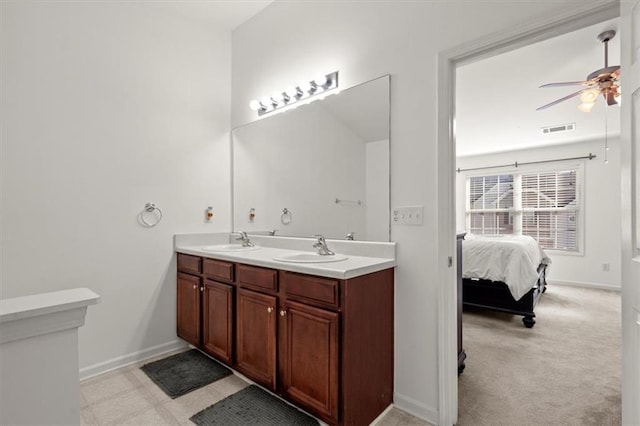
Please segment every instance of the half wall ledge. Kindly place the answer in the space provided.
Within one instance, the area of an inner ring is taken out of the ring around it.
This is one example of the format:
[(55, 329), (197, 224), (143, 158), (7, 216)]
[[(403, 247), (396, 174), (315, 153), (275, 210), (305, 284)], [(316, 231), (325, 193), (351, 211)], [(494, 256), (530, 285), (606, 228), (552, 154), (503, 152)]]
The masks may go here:
[(84, 324), (87, 306), (98, 303), (100, 296), (87, 288), (74, 289), (0, 300), (0, 385), (0, 424), (55, 424), (80, 425), (78, 328)]

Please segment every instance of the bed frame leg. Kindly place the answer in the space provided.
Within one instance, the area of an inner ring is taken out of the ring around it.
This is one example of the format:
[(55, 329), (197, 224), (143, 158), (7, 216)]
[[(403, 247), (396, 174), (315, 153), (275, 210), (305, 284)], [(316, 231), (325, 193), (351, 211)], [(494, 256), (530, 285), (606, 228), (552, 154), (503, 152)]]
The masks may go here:
[(522, 320), (526, 328), (532, 328), (535, 324), (536, 322), (533, 316), (527, 315), (525, 316), (524, 316)]

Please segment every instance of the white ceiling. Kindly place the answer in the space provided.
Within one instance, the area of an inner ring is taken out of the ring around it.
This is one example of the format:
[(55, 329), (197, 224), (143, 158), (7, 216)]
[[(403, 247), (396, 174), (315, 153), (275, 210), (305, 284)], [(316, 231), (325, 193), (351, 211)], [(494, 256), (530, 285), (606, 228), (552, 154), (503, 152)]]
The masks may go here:
[(182, 17), (207, 23), (231, 30), (249, 19), (273, 2), (273, 0), (143, 0), (138, 4), (146, 4), (164, 10), (169, 13), (177, 15)]
[[(609, 136), (619, 135), (619, 106), (607, 107), (602, 96), (597, 100), (596, 105), (590, 113), (580, 112), (577, 108), (579, 96), (542, 111), (536, 111), (536, 108), (579, 90), (581, 86), (570, 86), (550, 88), (538, 88), (544, 83), (585, 80), (590, 72), (604, 67), (604, 45), (596, 38), (602, 31), (610, 29), (618, 30), (618, 18), (484, 60), (460, 67), (457, 71), (456, 120), (456, 149), (459, 156), (503, 151), (545, 145), (575, 142), (604, 136), (606, 116)], [(541, 127), (575, 122), (577, 130), (549, 135), (541, 134)], [(619, 65), (620, 50), (619, 33), (609, 44), (609, 65)]]

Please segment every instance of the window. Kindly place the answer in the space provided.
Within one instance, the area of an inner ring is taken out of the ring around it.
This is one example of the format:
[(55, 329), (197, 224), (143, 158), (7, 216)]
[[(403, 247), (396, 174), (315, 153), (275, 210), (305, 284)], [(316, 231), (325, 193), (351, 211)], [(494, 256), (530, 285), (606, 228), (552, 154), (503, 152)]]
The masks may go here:
[(573, 251), (577, 251), (577, 215), (578, 211), (577, 198), (578, 194), (575, 169), (567, 171), (526, 174), (522, 174), (522, 234), (531, 236), (544, 248)]
[(578, 227), (580, 208), (578, 185), (578, 168), (565, 170), (538, 172), (527, 172), (498, 175), (469, 177), (467, 181), (467, 231), (476, 234), (506, 234), (527, 235), (536, 239), (542, 248), (575, 252), (579, 251), (579, 242)]
[(469, 204), (470, 225), (468, 229), (471, 233), (482, 234), (513, 234), (512, 214), (514, 197), (513, 196), (513, 175), (500, 175), (494, 176), (470, 177)]

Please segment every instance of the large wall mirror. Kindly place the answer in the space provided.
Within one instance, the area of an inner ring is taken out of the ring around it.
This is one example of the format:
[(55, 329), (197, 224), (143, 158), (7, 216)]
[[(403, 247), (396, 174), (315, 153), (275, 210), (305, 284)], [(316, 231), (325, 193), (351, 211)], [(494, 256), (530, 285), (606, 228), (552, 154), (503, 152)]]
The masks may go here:
[(390, 241), (389, 152), (389, 76), (384, 76), (285, 112), (271, 115), (233, 130), (233, 182), (234, 230), (283, 236), (311, 236), (322, 233), (326, 238), (377, 241)]

